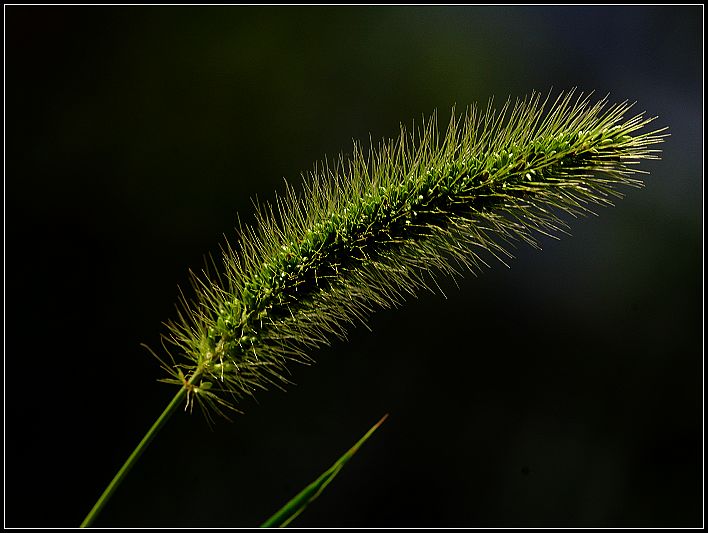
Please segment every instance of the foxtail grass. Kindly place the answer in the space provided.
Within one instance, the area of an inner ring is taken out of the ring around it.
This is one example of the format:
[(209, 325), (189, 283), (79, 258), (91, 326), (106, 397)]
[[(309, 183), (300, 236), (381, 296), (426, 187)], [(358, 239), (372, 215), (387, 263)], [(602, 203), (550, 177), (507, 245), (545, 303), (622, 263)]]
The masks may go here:
[(162, 380), (187, 389), (189, 408), (196, 400), (209, 413), (236, 410), (242, 399), (268, 387), (286, 387), (289, 363), (311, 363), (314, 350), (336, 338), (344, 338), (350, 325), (364, 322), (374, 310), (398, 305), (422, 289), (435, 289), (437, 276), (478, 270), (492, 259), (505, 263), (512, 257), (509, 250), (515, 240), (538, 246), (539, 235), (559, 236), (568, 228), (561, 215), (580, 216), (621, 197), (621, 189), (640, 186), (638, 162), (657, 158), (658, 150), (650, 148), (663, 140), (662, 130), (641, 132), (653, 119), (638, 114), (625, 118), (633, 105), (626, 102), (609, 106), (605, 98), (593, 104), (588, 96), (575, 97), (572, 91), (551, 100), (536, 94), (495, 111), (491, 102), (484, 110), (472, 106), (459, 116), (454, 115), (441, 135), (435, 115), (409, 133), (402, 127), (399, 135), (366, 151), (355, 143), (352, 156), (321, 164), (305, 177), (301, 195), (291, 186), (271, 204), (261, 206), (256, 227), (241, 228), (235, 245), (225, 243), (221, 258), (193, 277), (194, 299), (182, 299), (177, 319), (168, 324), (168, 354), (160, 358), (170, 376)]
[(609, 206), (628, 189), (642, 186), (640, 162), (659, 158), (656, 146), (666, 138), (665, 129), (646, 128), (655, 119), (631, 113), (633, 103), (612, 104), (570, 91), (553, 98), (535, 94), (495, 110), (492, 102), (482, 108), (471, 106), (458, 116), (453, 109), (451, 121), (441, 133), (435, 115), (408, 131), (402, 127), (398, 136), (367, 149), (355, 142), (352, 155), (319, 164), (305, 176), (300, 193), (290, 185), (273, 203), (260, 206), (255, 226), (240, 227), (236, 239), (223, 245), (221, 255), (200, 272), (192, 274), (192, 297), (181, 296), (176, 318), (167, 324), (163, 353), (155, 354), (168, 375), (161, 380), (178, 387), (173, 401), (101, 497), (83, 525), (89, 525), (157, 429), (181, 401), (190, 412), (196, 402), (211, 420), (213, 415), (239, 411), (244, 399), (270, 387), (286, 388), (291, 364), (312, 363), (315, 349), (345, 336), (352, 325), (365, 322), (374, 310), (395, 306), (422, 290), (435, 290), (439, 276), (458, 276), (467, 271), (477, 272), (494, 260), (504, 264), (512, 258), (510, 250), (519, 241), (536, 247), (540, 236), (556, 237), (568, 231), (565, 219), (593, 213), (598, 206)]

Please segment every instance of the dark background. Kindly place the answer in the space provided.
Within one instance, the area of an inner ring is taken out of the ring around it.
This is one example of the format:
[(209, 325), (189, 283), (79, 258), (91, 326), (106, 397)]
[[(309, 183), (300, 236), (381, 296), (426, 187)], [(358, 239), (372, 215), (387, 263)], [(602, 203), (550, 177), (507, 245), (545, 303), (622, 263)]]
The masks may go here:
[(251, 199), (268, 200), (324, 156), (350, 150), (352, 139), (385, 138), (437, 108), (445, 117), (451, 106), (574, 87), (619, 101), (628, 99), (672, 129), (661, 161), (642, 165), (651, 172), (644, 190), (631, 190), (615, 209), (600, 209), (599, 216), (572, 221), (572, 237), (543, 241), (543, 253), (520, 245), (510, 269), (496, 263), (480, 276), (441, 282), (446, 297), (425, 294), (396, 311), (379, 312), (369, 321), (373, 331), (353, 329), (350, 341), (316, 353), (315, 366), (293, 368), (294, 385), (286, 394), (273, 390), (242, 406), (247, 414), (209, 429), (202, 416), (177, 413), (158, 436), (97, 521), (96, 526), (255, 526), (324, 470), (386, 412), (390, 419), (295, 526), (701, 526), (702, 473), (702, 7), (347, 7), (5, 7), (6, 15), (6, 189), (5, 513), (6, 526), (76, 526), (176, 390), (155, 380), (163, 376), (156, 362), (138, 343), (159, 347), (160, 322), (173, 317), (178, 285), (187, 286), (187, 268), (200, 269), (205, 253), (217, 253), (224, 234), (232, 235), (236, 220), (253, 221)]

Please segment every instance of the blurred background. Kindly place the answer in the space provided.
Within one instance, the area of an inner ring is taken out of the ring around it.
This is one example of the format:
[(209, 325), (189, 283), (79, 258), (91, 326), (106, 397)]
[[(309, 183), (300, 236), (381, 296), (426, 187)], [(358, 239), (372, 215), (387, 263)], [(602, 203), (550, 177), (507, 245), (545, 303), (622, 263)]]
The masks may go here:
[(519, 245), (510, 269), (496, 263), (480, 275), (440, 283), (446, 296), (424, 294), (397, 310), (379, 313), (349, 338), (315, 354), (316, 366), (292, 368), (294, 385), (287, 393), (272, 390), (241, 406), (246, 414), (210, 429), (201, 415), (178, 412), (166, 425), (98, 519), (96, 526), (256, 526), (328, 467), (386, 412), (391, 417), (295, 526), (700, 526), (702, 522), (702, 7), (88, 7), (6, 6), (6, 192), (5, 519), (9, 527), (77, 526), (176, 389), (156, 382), (164, 374), (140, 342), (158, 349), (162, 322), (173, 317), (179, 286), (188, 287), (188, 269), (201, 269), (205, 254), (217, 254), (224, 235), (233, 236), (236, 220), (253, 221), (252, 199), (270, 200), (324, 157), (351, 150), (352, 139), (382, 139), (437, 109), (445, 121), (452, 106), (576, 87), (616, 101), (631, 100), (671, 131), (661, 161), (647, 163), (646, 186), (595, 217), (571, 221), (572, 237), (543, 241), (543, 252)]

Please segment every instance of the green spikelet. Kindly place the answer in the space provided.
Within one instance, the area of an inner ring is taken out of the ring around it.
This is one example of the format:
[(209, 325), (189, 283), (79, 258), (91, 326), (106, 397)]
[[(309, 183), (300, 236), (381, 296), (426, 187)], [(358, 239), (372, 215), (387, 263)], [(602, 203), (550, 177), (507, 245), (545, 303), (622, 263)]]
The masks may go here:
[(640, 186), (635, 165), (643, 159), (657, 159), (658, 150), (648, 148), (663, 141), (662, 130), (639, 133), (651, 120), (640, 115), (624, 118), (632, 106), (626, 103), (608, 106), (606, 99), (593, 104), (588, 97), (575, 97), (572, 91), (552, 101), (537, 94), (495, 111), (490, 103), (484, 111), (473, 107), (460, 117), (454, 115), (444, 135), (439, 135), (435, 116), (410, 135), (402, 128), (399, 136), (370, 150), (367, 156), (356, 143), (352, 157), (316, 169), (306, 177), (303, 195), (291, 188), (271, 206), (262, 208), (255, 228), (243, 228), (236, 247), (225, 245), (221, 265), (194, 277), (195, 301), (182, 300), (177, 320), (170, 323), (166, 337), (181, 362), (164, 366), (172, 376), (164, 381), (187, 387), (189, 406), (194, 400), (223, 414), (223, 407), (234, 409), (239, 399), (269, 386), (284, 387), (289, 361), (309, 362), (312, 350), (336, 337), (344, 337), (349, 324), (363, 322), (373, 310), (398, 304), (408, 295), (435, 284), (435, 275), (479, 270), (491, 256), (503, 261), (513, 240), (536, 245), (536, 234), (557, 235), (566, 227), (559, 217), (564, 212), (574, 216), (590, 213), (592, 205), (610, 205), (620, 186)]

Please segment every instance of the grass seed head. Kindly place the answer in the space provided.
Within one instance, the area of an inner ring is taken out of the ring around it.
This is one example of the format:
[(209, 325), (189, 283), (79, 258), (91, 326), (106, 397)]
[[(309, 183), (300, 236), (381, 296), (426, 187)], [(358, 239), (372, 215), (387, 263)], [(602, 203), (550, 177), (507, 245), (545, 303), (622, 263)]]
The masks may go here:
[(219, 264), (193, 276), (194, 299), (182, 298), (175, 321), (170, 322), (165, 337), (171, 359), (174, 352), (180, 363), (162, 364), (172, 377), (162, 380), (190, 388), (189, 402), (196, 400), (209, 411), (222, 413), (262, 388), (287, 386), (287, 364), (294, 362), (309, 363), (312, 350), (346, 334), (347, 326), (364, 322), (373, 310), (394, 306), (420, 290), (436, 287), (435, 276), (480, 270), (492, 256), (504, 264), (514, 240), (537, 246), (537, 235), (555, 236), (566, 231), (562, 213), (578, 216), (591, 213), (594, 205), (611, 205), (622, 187), (640, 187), (636, 165), (646, 159), (658, 159), (659, 150), (652, 147), (664, 140), (663, 129), (643, 131), (652, 120), (640, 113), (627, 118), (631, 103), (609, 105), (606, 98), (593, 103), (590, 97), (567, 92), (552, 99), (536, 93), (494, 111), (491, 101), (484, 110), (471, 106), (460, 117), (454, 113), (445, 133), (440, 134), (435, 115), (410, 133), (401, 127), (400, 135), (366, 151), (355, 142), (352, 156), (321, 164), (305, 177), (302, 195), (286, 183), (285, 192), (272, 203), (258, 207), (258, 219), (254, 227), (241, 227), (237, 245), (225, 244)]

